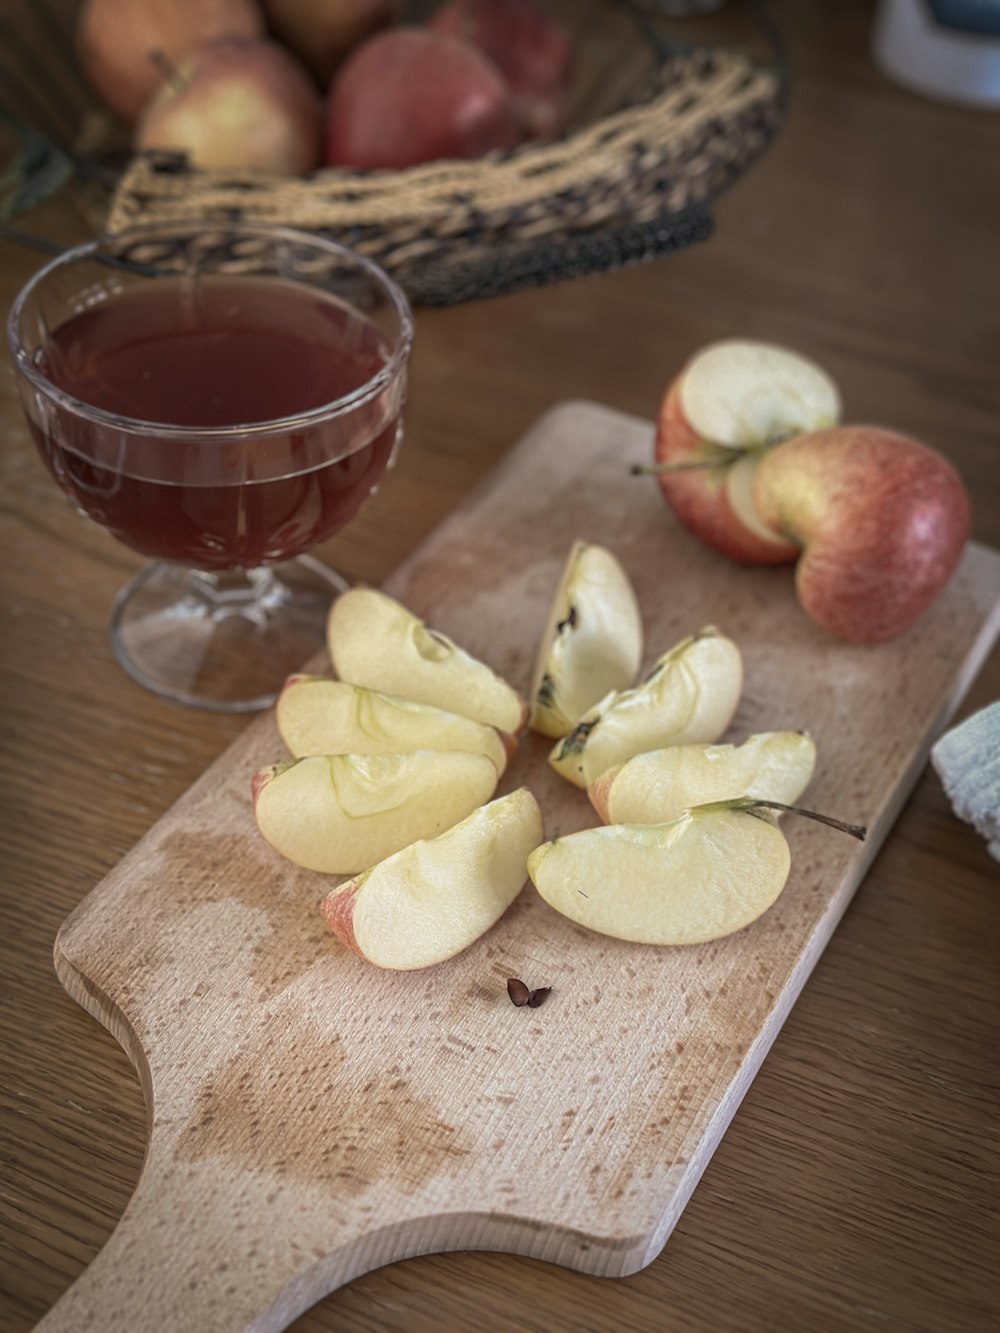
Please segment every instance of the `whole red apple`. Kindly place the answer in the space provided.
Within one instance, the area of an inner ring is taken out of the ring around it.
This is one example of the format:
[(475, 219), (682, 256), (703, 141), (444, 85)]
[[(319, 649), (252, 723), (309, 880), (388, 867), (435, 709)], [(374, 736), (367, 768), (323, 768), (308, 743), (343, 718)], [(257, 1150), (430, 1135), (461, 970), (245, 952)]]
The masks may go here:
[(86, 79), (107, 105), (125, 119), (133, 122), (161, 88), (163, 77), (153, 58), (158, 54), (175, 66), (200, 46), (227, 37), (263, 37), (264, 19), (254, 0), (86, 0), (79, 14), (77, 33), (78, 57)]
[(953, 575), (970, 534), (970, 503), (957, 472), (940, 454), (911, 438), (873, 426), (844, 426), (802, 436), (773, 448), (762, 459), (754, 477), (753, 498), (764, 523), (804, 547), (796, 571), (797, 592), (803, 608), (816, 623), (836, 636), (860, 645), (882, 642), (903, 633), (919, 619)]
[(372, 37), (347, 58), (330, 89), (326, 163), (360, 170), (401, 169), (432, 160), (477, 158), (492, 150), (510, 148), (517, 140), (509, 90), (496, 68), (471, 46), (452, 38), (410, 27), (398, 27)]
[(286, 49), (271, 41), (248, 39), (217, 42), (199, 49), (168, 76), (160, 94), (146, 110), (136, 128), (135, 145), (138, 150), (160, 149), (187, 153), (190, 162), (199, 169), (246, 169), (285, 175), (304, 175), (318, 166), (322, 147), (322, 102), (307, 72)]
[(472, 43), (496, 65), (513, 92), (515, 118), (524, 138), (552, 138), (564, 129), (568, 110), (573, 61), (573, 44), (570, 32), (541, 9), (535, 0), (447, 0), (429, 17), (428, 28)]
[(401, 19), (404, 7), (403, 0), (262, 0), (264, 11), (271, 29), (280, 41), (307, 65), (323, 86), (327, 86), (334, 71), (348, 53), (375, 32)]
[(770, 344), (748, 340), (727, 340), (707, 345), (692, 358), (667, 391), (658, 416), (655, 449), (657, 479), (665, 497), (682, 522), (697, 536), (729, 558), (752, 564), (787, 563), (797, 558), (799, 548), (762, 523), (752, 499), (754, 474), (765, 451), (779, 440), (835, 423), (839, 416), (839, 395), (831, 379), (809, 359)]

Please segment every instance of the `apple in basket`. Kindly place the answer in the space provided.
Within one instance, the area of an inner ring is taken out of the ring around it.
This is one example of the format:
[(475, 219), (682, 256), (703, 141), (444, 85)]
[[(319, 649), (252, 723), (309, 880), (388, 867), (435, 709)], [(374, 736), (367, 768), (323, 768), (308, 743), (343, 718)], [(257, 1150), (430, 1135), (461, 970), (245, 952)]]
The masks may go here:
[(401, 20), (405, 7), (404, 0), (262, 0), (262, 6), (270, 28), (278, 39), (306, 64), (324, 87), (340, 63), (356, 46), (379, 30)]
[(257, 39), (227, 39), (200, 48), (175, 68), (165, 68), (162, 91), (145, 110), (136, 128), (135, 145), (138, 150), (157, 149), (184, 152), (193, 166), (208, 170), (246, 169), (285, 175), (303, 175), (319, 166), (322, 147), (322, 103), (305, 68), (279, 43)]
[(264, 37), (263, 15), (252, 0), (86, 0), (79, 14), (77, 30), (77, 55), (85, 77), (105, 103), (127, 121), (135, 121), (163, 84), (163, 73), (155, 62), (156, 55), (175, 66), (201, 46), (226, 37)]
[(349, 56), (334, 79), (329, 93), (326, 156), (327, 165), (366, 171), (402, 169), (437, 160), (478, 158), (493, 150), (510, 148), (518, 141), (511, 91), (496, 67), (470, 44), (445, 35), (407, 26), (390, 29), (367, 40)]
[(431, 30), (465, 40), (480, 49), (499, 70), (512, 91), (514, 113), (521, 136), (527, 139), (553, 138), (563, 130), (567, 117), (573, 62), (573, 45), (570, 33), (533, 0), (447, 0), (430, 15), (427, 25)]

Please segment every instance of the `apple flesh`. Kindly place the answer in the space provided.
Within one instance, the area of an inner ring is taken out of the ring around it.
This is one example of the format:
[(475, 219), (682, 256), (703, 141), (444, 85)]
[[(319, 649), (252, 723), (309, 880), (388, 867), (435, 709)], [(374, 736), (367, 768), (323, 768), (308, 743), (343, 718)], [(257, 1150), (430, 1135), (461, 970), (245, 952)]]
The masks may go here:
[(872, 644), (890, 639), (908, 630), (928, 608), (955, 572), (970, 534), (970, 500), (957, 473), (941, 455), (912, 438), (872, 426), (845, 426), (798, 437), (766, 453), (754, 478), (753, 500), (764, 522), (803, 548), (796, 570), (797, 593), (805, 612), (823, 629), (851, 643)]
[(739, 703), (743, 681), (742, 656), (734, 643), (711, 626), (677, 644), (659, 659), (641, 684), (630, 690), (611, 693), (583, 715), (571, 733), (556, 744), (548, 759), (554, 769), (576, 785), (589, 789), (606, 770), (642, 752), (674, 744), (716, 742), (728, 726)]
[(252, 790), (256, 820), (263, 837), (287, 859), (310, 870), (333, 874), (356, 874), (418, 839), (433, 837), (454, 825), (491, 797), (499, 780), (496, 767), (487, 756), (465, 752), (421, 750), (406, 754), (312, 756), (262, 769), (253, 777)]
[(640, 666), (643, 646), (641, 614), (630, 580), (615, 557), (603, 547), (578, 541), (572, 548), (551, 607), (535, 667), (531, 690), (530, 727), (549, 737), (565, 737), (583, 713), (610, 692), (630, 686)]
[(761, 798), (792, 805), (807, 787), (815, 769), (816, 746), (805, 732), (789, 730), (754, 734), (740, 745), (677, 745), (640, 754), (602, 774), (588, 792), (594, 807), (604, 823), (642, 824), (668, 822), (692, 807), (743, 796)]
[(523, 787), (482, 807), (435, 839), (417, 841), (332, 891), (321, 903), (322, 914), (335, 934), (361, 957), (382, 968), (408, 970), (432, 966), (459, 954), (492, 927), (516, 898), (526, 881), (528, 855), (543, 841), (542, 819), (536, 799)]
[(822, 369), (806, 358), (770, 344), (744, 340), (726, 340), (700, 350), (669, 388), (658, 415), (654, 468), (661, 490), (681, 521), (697, 536), (729, 558), (752, 564), (789, 563), (797, 557), (798, 547), (763, 521), (753, 504), (753, 478), (763, 454), (777, 441), (833, 425), (840, 419), (840, 399), (835, 385)]
[(354, 588), (341, 595), (333, 604), (328, 623), (328, 648), (335, 672), (343, 681), (403, 697), (465, 716), (515, 736), (525, 725), (527, 709), (519, 694), (487, 665), (463, 650), (444, 634), (430, 628), (397, 601), (374, 589)]
[(343, 753), (354, 754), (385, 754), (404, 753), (420, 749), (459, 750), (486, 755), (501, 775), (515, 743), (492, 728), (465, 717), (410, 700), (323, 677), (296, 674), (288, 679), (276, 703), (276, 720), (280, 735), (295, 757)]
[(582, 831), (541, 845), (528, 858), (529, 875), (542, 898), (557, 911), (577, 923), (602, 934), (636, 943), (658, 945), (700, 944), (732, 934), (757, 919), (778, 899), (791, 869), (788, 844), (770, 813), (724, 802), (693, 808), (669, 823), (647, 825), (612, 824)]
[(304, 175), (319, 165), (322, 143), (322, 106), (306, 70), (282, 46), (266, 40), (232, 39), (202, 47), (169, 73), (160, 93), (145, 110), (136, 129), (135, 144), (138, 151), (156, 149), (185, 153), (193, 166), (206, 170), (248, 169), (282, 175)]
[(428, 29), (470, 42), (495, 64), (512, 91), (514, 114), (523, 137), (530, 139), (553, 138), (563, 130), (567, 116), (573, 64), (573, 44), (569, 32), (532, 0), (447, 0), (428, 18)]
[(470, 45), (443, 35), (411, 27), (396, 27), (367, 40), (347, 58), (331, 85), (328, 108), (326, 164), (361, 171), (403, 169), (428, 161), (478, 158), (493, 150), (510, 148), (517, 140), (510, 91), (496, 68)]
[(348, 53), (378, 31), (401, 19), (404, 7), (402, 0), (262, 0), (262, 6), (270, 27), (278, 39), (296, 55), (325, 87), (337, 67)]
[(77, 30), (77, 53), (84, 75), (103, 101), (123, 119), (134, 122), (163, 85), (163, 74), (153, 58), (158, 54), (172, 65), (177, 65), (201, 46), (226, 38), (263, 38), (265, 22), (254, 0), (87, 0), (80, 12)]

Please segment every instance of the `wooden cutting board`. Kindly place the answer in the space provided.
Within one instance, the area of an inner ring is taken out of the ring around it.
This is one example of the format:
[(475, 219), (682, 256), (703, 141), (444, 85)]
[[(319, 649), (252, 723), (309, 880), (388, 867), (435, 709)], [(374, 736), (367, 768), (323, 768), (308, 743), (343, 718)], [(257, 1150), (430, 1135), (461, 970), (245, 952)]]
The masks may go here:
[[(820, 753), (809, 805), (870, 826), (865, 845), (808, 821), (787, 821), (794, 868), (781, 899), (756, 925), (710, 946), (655, 949), (605, 939), (561, 919), (528, 887), (498, 925), (459, 958), (425, 972), (384, 974), (351, 955), (329, 935), (316, 907), (333, 881), (288, 865), (257, 836), (248, 795), (251, 773), (284, 754), (270, 715), (259, 719), (72, 914), (56, 940), (56, 966), (66, 989), (122, 1042), (143, 1077), (150, 1122), (148, 1155), (136, 1194), (103, 1252), (40, 1326), (74, 1331), (278, 1329), (339, 1284), (400, 1257), (459, 1248), (505, 1250), (612, 1277), (633, 1273), (657, 1256), (773, 1039), (925, 763), (927, 753), (990, 648), (1000, 622), (1000, 555), (973, 546), (948, 590), (912, 633), (878, 649), (843, 646), (813, 627), (797, 607), (789, 569), (745, 570), (715, 556), (676, 525), (653, 482), (630, 477), (629, 464), (650, 458), (652, 426), (593, 405), (573, 402), (545, 416), (481, 488), (391, 579), (387, 589), (526, 690), (537, 640), (570, 544), (577, 536), (612, 547), (633, 579), (645, 616), (648, 661), (698, 627), (713, 622), (740, 643), (747, 668), (746, 693), (729, 737), (788, 726), (810, 730)], [(540, 800), (549, 837), (596, 822), (584, 795), (547, 769), (548, 741), (527, 737), (499, 791), (527, 782)], [(509, 976), (553, 991), (541, 1009), (513, 1008), (504, 989)]]

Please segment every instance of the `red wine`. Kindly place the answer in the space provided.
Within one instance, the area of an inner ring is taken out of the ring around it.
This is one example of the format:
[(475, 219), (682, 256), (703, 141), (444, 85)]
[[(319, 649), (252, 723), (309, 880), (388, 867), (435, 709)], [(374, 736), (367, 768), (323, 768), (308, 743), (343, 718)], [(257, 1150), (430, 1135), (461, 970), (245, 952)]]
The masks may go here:
[[(373, 324), (323, 292), (275, 279), (213, 276), (196, 280), (165, 278), (131, 287), (74, 315), (52, 333), (37, 357), (38, 368), (52, 383), (86, 405), (130, 419), (119, 426), (62, 405), (28, 413), (36, 440), (57, 480), (85, 511), (130, 547), (146, 555), (207, 569), (250, 568), (292, 557), (331, 536), (351, 518), (385, 471), (395, 443), (402, 400), (402, 384), (392, 383), (343, 411), (254, 432), (254, 425), (304, 416), (365, 387), (390, 359), (390, 348)], [(203, 433), (220, 427), (247, 428), (226, 438)]]

